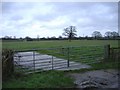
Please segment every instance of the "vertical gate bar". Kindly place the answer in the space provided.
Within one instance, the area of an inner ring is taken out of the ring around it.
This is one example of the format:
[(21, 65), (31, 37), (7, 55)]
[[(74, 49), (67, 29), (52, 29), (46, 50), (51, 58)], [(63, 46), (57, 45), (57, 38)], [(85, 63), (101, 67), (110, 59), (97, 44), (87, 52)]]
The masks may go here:
[(54, 69), (53, 66), (53, 55), (52, 58), (52, 71)]
[(68, 48), (68, 58), (67, 63), (67, 67), (69, 67), (69, 46)]
[(33, 59), (34, 71), (35, 73), (35, 51), (33, 51)]

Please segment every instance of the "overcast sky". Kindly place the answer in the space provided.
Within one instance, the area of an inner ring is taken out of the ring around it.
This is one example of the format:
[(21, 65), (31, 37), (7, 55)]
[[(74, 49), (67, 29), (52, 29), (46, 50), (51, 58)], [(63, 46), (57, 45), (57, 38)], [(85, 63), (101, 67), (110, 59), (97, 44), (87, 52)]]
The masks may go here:
[(101, 2), (103, 3), (97, 2), (72, 2), (34, 2), (36, 3), (30, 2), (13, 2), (6, 2), (2, 3), (2, 18), (0, 18), (3, 21), (1, 22), (0, 23), (0, 29), (2, 33), (0, 37), (7, 36), (25, 37), (27, 36), (34, 37), (36, 38), (38, 34), (41, 37), (50, 37), (55, 36), (57, 37), (63, 33), (63, 29), (71, 25), (76, 26), (77, 34), (77, 36), (87, 36), (85, 35), (91, 36), (92, 32), (95, 31), (99, 31), (104, 35), (105, 32), (108, 31), (114, 31), (118, 32), (118, 3), (116, 2)]

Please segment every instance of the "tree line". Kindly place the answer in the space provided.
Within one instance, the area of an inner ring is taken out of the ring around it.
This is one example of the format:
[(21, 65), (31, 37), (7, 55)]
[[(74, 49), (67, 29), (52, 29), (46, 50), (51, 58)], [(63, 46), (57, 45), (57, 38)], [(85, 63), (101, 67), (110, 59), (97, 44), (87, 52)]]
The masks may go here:
[[(102, 40), (105, 39), (120, 39), (120, 37), (118, 33), (114, 31), (113, 32), (107, 31), (103, 37), (102, 35), (99, 31), (95, 31), (92, 33), (92, 37), (87, 37), (89, 36), (82, 37), (80, 38), (79, 39), (102, 39)], [(77, 36), (76, 31), (77, 33), (76, 28), (75, 26), (70, 26), (66, 28), (64, 28), (64, 30), (63, 35), (68, 37), (69, 42), (70, 41), (75, 38), (76, 38), (77, 39), (76, 36)]]
[[(37, 38), (32, 38), (28, 36), (24, 37), (26, 38), (19, 37), (21, 38), (16, 38), (14, 35), (13, 39), (11, 36), (6, 36), (0, 39), (5, 40), (17, 40), (24, 41), (22, 40), (27, 41), (33, 41), (48, 40), (67, 40), (68, 39), (71, 43), (71, 40), (85, 40), (83, 39), (90, 40), (95, 40), (93, 39), (102, 40), (120, 40), (120, 36), (117, 32), (113, 31), (113, 32), (108, 31), (104, 33), (106, 34), (103, 35), (99, 32), (101, 31), (95, 31), (93, 32), (91, 37), (87, 36), (83, 37), (79, 36), (78, 37), (76, 33), (77, 33), (76, 27), (74, 26), (70, 26), (63, 29), (63, 31), (62, 35), (61, 35), (58, 37), (52, 36), (54, 37), (49, 37), (45, 38), (45, 37), (40, 38), (38, 35)], [(67, 37), (62, 37), (62, 36), (66, 36)]]

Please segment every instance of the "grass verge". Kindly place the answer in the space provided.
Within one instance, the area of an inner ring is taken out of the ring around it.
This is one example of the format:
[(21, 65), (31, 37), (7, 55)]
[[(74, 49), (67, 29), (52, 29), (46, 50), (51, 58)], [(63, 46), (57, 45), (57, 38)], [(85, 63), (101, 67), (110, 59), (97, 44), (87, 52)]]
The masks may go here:
[(74, 87), (73, 80), (69, 77), (65, 76), (63, 71), (58, 71), (60, 72), (56, 71), (45, 71), (47, 72), (37, 73), (31, 74), (23, 76), (23, 75), (18, 78), (19, 77), (15, 77), (15, 76), (10, 79), (10, 80), (3, 83), (3, 89), (6, 88), (60, 88), (69, 87), (67, 88), (72, 87)]
[(87, 68), (86, 70), (86, 68), (78, 70), (73, 70), (67, 71), (65, 72), (76, 73), (82, 73), (88, 71), (98, 70), (109, 69), (114, 69), (119, 70), (120, 68), (120, 62), (106, 62), (102, 63), (104, 62), (98, 62), (100, 63), (91, 64), (92, 68)]

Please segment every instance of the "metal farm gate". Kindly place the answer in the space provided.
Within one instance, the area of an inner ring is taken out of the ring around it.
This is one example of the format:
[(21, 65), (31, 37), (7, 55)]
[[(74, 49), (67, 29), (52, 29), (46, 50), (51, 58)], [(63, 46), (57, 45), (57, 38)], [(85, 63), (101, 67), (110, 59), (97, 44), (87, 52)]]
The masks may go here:
[(79, 47), (65, 47), (51, 48), (47, 48), (37, 49), (27, 50), (15, 51), (14, 55), (14, 59), (15, 71), (22, 72), (37, 72), (45, 70), (71, 70), (85, 68), (90, 68), (90, 64), (95, 63), (97, 63), (101, 61), (104, 57), (104, 46), (83, 46)]

